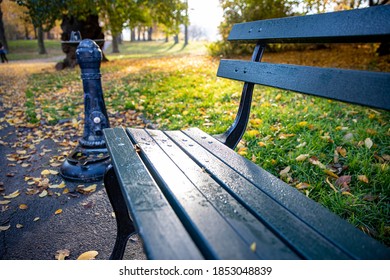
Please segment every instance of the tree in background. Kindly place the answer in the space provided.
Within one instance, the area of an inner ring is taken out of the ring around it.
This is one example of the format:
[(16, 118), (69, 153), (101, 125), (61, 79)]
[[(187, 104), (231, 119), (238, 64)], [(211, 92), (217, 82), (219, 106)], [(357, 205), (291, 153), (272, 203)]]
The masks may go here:
[(8, 47), (7, 38), (6, 40), (4, 25), (3, 20), (2, 5), (3, 0), (0, 0), (0, 41), (4, 47), (7, 51), (9, 50)]
[(34, 0), (15, 0), (19, 5), (24, 6), (28, 9), (28, 14), (31, 19), (33, 26), (36, 28), (37, 32), (38, 45), (39, 49), (39, 54), (46, 54), (47, 52), (45, 48), (44, 41), (44, 32), (50, 31), (54, 26), (59, 14), (61, 13), (61, 7), (56, 1)]

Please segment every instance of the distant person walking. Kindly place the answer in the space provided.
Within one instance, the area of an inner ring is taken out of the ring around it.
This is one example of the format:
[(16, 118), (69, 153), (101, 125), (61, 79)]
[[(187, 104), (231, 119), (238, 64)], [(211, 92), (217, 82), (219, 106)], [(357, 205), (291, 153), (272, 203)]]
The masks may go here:
[(0, 41), (0, 55), (2, 63), (3, 63), (7, 62), (8, 64), (8, 60), (6, 56), (6, 50)]

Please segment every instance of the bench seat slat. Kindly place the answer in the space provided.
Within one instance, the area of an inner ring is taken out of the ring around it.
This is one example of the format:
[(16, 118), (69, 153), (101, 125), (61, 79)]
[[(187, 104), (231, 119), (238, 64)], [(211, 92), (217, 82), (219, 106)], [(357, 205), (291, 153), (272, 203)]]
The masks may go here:
[(338, 43), (363, 42), (377, 42), (389, 40), (390, 20), (390, 5), (375, 7), (330, 13), (282, 18), (257, 21), (237, 24), (233, 25), (232, 29), (227, 40), (234, 41), (242, 40), (247, 41), (257, 41), (265, 43)]
[(390, 110), (390, 73), (349, 70), (281, 64), (264, 63), (236, 60), (221, 60), (217, 76), (241, 81), (284, 89), (298, 92), (337, 100), (352, 103)]
[[(142, 163), (124, 129), (120, 128), (105, 129), (106, 142), (121, 187), (123, 195), (126, 199), (127, 205), (134, 222), (138, 230), (144, 241), (145, 252), (151, 259), (204, 259), (178, 218), (175, 214), (149, 174)], [(177, 238), (172, 238), (173, 234)]]
[[(283, 207), (275, 200), (253, 184), (245, 179), (241, 174), (232, 169), (229, 165), (224, 163), (204, 148), (197, 145), (195, 141), (188, 137), (182, 137), (178, 131), (167, 131), (166, 133), (200, 165), (210, 173), (212, 177), (219, 181), (221, 185), (231, 193), (257, 217), (272, 228), (282, 239), (299, 253), (306, 259), (318, 259), (322, 258), (337, 259), (347, 259), (351, 258), (348, 254), (344, 253), (322, 235), (305, 223), (286, 207)], [(245, 170), (245, 161), (241, 156), (237, 155), (232, 158), (238, 162)], [(218, 141), (209, 139), (208, 145), (212, 150), (214, 145), (218, 145)], [(199, 133), (203, 138), (203, 133), (199, 129)], [(192, 130), (195, 135), (198, 131)], [(312, 207), (309, 211), (316, 210)], [(297, 200), (294, 202), (298, 203), (301, 201)], [(231, 151), (231, 150), (225, 147), (226, 150)]]
[(226, 221), (215, 209), (211, 204), (199, 191), (171, 159), (166, 155), (153, 138), (153, 133), (148, 134), (145, 130), (128, 128), (128, 132), (131, 138), (141, 149), (142, 156), (145, 163), (149, 169), (154, 171), (153, 176), (158, 183), (164, 194), (199, 248), (207, 259), (255, 259), (259, 258), (250, 248), (237, 234)]
[[(199, 191), (207, 200), (220, 214), (227, 222), (240, 236), (244, 241), (248, 249), (254, 242), (257, 246), (256, 254), (263, 259), (298, 259), (297, 254), (287, 247), (285, 243), (280, 240), (267, 226), (262, 223), (216, 182), (205, 169), (199, 166), (178, 146), (165, 134), (170, 132), (154, 131), (147, 131), (154, 136), (153, 138), (161, 148), (189, 179)], [(183, 138), (185, 142), (188, 137), (181, 132), (177, 131), (177, 137)], [(221, 168), (226, 168), (222, 163)]]
[(188, 136), (201, 145), (212, 154), (236, 170), (240, 174), (284, 207), (288, 209), (310, 226), (322, 233), (322, 235), (330, 240), (337, 246), (354, 258), (373, 259), (390, 259), (390, 251), (387, 247), (382, 245), (377, 241), (369, 237), (354, 227), (346, 221), (340, 218), (312, 200), (307, 198), (301, 193), (247, 159), (238, 155), (233, 150), (229, 149), (211, 136), (196, 128), (191, 128), (184, 131)]

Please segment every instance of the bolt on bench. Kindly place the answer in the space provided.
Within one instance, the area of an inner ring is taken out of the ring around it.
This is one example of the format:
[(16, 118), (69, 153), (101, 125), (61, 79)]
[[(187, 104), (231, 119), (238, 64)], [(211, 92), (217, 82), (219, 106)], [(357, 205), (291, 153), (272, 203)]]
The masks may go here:
[(248, 22), (234, 25), (229, 36), (230, 41), (257, 42), (251, 61), (221, 60), (217, 76), (244, 82), (241, 100), (236, 119), (227, 132), (221, 135), (211, 136), (196, 128), (179, 131), (167, 131), (127, 128), (111, 128), (103, 130), (112, 162), (105, 175), (105, 186), (117, 218), (117, 238), (111, 259), (122, 259), (128, 237), (137, 231), (142, 238), (147, 257), (151, 259), (390, 259), (390, 249), (365, 234), (287, 184), (233, 151), (243, 135), (249, 118), (252, 93), (255, 84), (259, 84), (326, 98), (388, 110), (390, 109), (390, 73), (386, 73), (264, 63), (260, 62), (267, 43), (341, 43), (390, 41), (390, 5), (372, 8), (315, 15)]

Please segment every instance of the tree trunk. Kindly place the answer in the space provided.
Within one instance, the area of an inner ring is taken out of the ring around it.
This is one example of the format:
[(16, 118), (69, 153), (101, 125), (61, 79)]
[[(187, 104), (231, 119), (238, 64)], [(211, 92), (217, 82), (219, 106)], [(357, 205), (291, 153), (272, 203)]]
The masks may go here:
[(47, 52), (45, 48), (44, 41), (44, 33), (42, 29), (42, 27), (38, 27), (37, 30), (38, 36), (37, 41), (38, 39), (39, 54), (47, 54)]
[[(61, 26), (63, 32), (61, 35), (61, 39), (64, 43), (62, 43), (62, 50), (66, 55), (65, 59), (61, 62), (57, 63), (56, 68), (57, 70), (61, 70), (68, 67), (73, 68), (77, 65), (77, 61), (75, 52), (77, 48), (78, 44), (76, 43), (66, 43), (70, 39), (70, 35), (72, 31), (80, 31), (82, 39), (86, 39), (99, 40), (95, 42), (99, 45), (101, 50), (103, 50), (104, 42), (104, 35), (102, 29), (99, 25), (98, 15), (90, 15), (84, 20), (79, 20), (72, 16), (63, 15)], [(103, 52), (102, 53), (103, 57), (102, 61), (108, 61)]]
[(119, 48), (119, 46), (120, 34), (118, 35), (113, 35), (112, 38), (112, 53), (120, 53)]
[(154, 28), (150, 27), (148, 29), (148, 39), (146, 40), (151, 41), (152, 41), (152, 37), (153, 29)]
[(135, 28), (132, 28), (131, 31), (131, 39), (130, 37), (131, 42), (137, 41), (136, 40), (136, 32)]
[(184, 42), (185, 40), (184, 44), (185, 46), (188, 45), (188, 26), (186, 23), (184, 30), (185, 35)]
[(1, 8), (1, 6), (2, 0), (0, 0), (0, 41), (3, 45), (6, 50), (9, 51), (8, 44), (5, 35), (4, 25), (3, 20), (3, 14)]
[(175, 36), (174, 34), (174, 44), (178, 44), (179, 42), (179, 37), (177, 33)]

